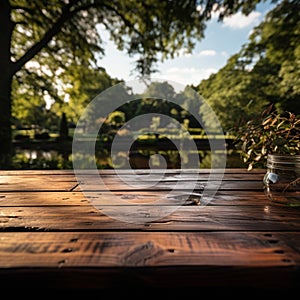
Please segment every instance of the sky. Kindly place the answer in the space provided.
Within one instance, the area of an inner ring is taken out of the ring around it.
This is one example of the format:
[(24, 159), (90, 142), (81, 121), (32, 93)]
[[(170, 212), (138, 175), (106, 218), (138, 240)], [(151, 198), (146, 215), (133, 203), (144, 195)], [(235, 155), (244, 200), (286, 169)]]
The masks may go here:
[[(207, 23), (207, 27), (205, 31), (205, 38), (198, 42), (191, 54), (187, 54), (184, 50), (180, 51), (180, 55), (174, 59), (170, 59), (156, 65), (158, 72), (154, 73), (151, 77), (176, 82), (183, 85), (198, 85), (203, 79), (207, 79), (212, 73), (216, 73), (219, 69), (226, 65), (227, 60), (234, 54), (240, 51), (242, 45), (248, 42), (248, 39), (254, 27), (258, 25), (263, 19), (265, 15), (274, 5), (268, 3), (260, 3), (257, 7), (250, 15), (246, 16), (238, 13), (226, 19), (221, 23), (217, 21), (216, 15)], [(137, 73), (133, 73), (135, 65), (134, 63), (135, 59), (130, 57), (124, 52), (117, 50), (114, 44), (109, 39), (109, 35), (105, 32), (101, 30), (101, 36), (104, 42), (105, 56), (99, 60), (99, 65), (105, 68), (108, 74), (112, 77), (129, 81), (137, 79)]]

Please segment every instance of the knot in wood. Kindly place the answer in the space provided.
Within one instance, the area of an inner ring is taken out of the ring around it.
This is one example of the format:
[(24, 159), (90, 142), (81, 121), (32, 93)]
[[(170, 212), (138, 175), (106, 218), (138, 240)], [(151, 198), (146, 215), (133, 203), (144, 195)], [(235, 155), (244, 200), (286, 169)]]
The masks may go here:
[(161, 248), (151, 241), (147, 241), (147, 242), (136, 246), (128, 251), (125, 255), (123, 259), (124, 265), (131, 266), (142, 266), (147, 265), (147, 262), (156, 258), (164, 253), (164, 249)]

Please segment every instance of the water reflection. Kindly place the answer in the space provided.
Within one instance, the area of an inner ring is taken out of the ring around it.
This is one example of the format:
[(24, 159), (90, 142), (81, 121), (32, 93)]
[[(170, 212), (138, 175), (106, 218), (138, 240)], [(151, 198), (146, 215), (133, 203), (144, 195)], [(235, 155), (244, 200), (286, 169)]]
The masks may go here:
[[(92, 159), (93, 163), (96, 163), (97, 169), (125, 169), (129, 167), (133, 169), (164, 168), (173, 169), (180, 168), (184, 165), (188, 165), (188, 161), (199, 161), (199, 166), (195, 166), (193, 167), (206, 168), (211, 168), (211, 161), (212, 155), (211, 151), (185, 152), (179, 152), (174, 150), (160, 151), (153, 149), (132, 151), (129, 153), (125, 151), (120, 151), (111, 157), (110, 151), (106, 149), (96, 151), (95, 156), (90, 158), (84, 157), (82, 160)], [(17, 149), (13, 159), (14, 169), (73, 169), (72, 160), (72, 153), (67, 151), (62, 152), (55, 150), (46, 151), (44, 150), (22, 149)], [(241, 160), (240, 155), (237, 151), (230, 150), (226, 154), (226, 168), (241, 168), (245, 167)], [(220, 153), (216, 152), (213, 155), (215, 159), (224, 159), (224, 152)]]
[(13, 168), (16, 169), (72, 169), (71, 155), (68, 151), (60, 152), (55, 150), (51, 150), (47, 151), (38, 149), (39, 150), (27, 149), (16, 149), (15, 154), (13, 158)]

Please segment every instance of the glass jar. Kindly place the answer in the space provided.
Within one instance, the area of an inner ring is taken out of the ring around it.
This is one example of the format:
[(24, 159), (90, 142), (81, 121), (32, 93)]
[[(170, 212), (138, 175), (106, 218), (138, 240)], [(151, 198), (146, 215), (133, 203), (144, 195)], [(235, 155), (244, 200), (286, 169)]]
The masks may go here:
[(263, 180), (265, 193), (266, 193), (269, 199), (275, 203), (284, 205), (289, 206), (300, 206), (300, 155), (284, 155), (274, 154), (272, 155), (268, 155), (267, 160), (267, 171), (265, 175)]

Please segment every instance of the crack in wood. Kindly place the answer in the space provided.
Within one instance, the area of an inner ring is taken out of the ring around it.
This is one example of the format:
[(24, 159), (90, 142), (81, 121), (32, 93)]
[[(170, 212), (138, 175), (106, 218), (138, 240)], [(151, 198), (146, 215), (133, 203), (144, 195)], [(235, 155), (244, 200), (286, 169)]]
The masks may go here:
[(77, 183), (77, 184), (73, 186), (73, 187), (68, 190), (70, 192), (74, 191), (74, 189), (76, 189), (79, 185), (79, 183)]
[(189, 193), (191, 194), (186, 194), (171, 196), (167, 198), (177, 199), (175, 200), (185, 201), (181, 204), (185, 206), (192, 205), (201, 205), (201, 200), (202, 194), (198, 193)]

